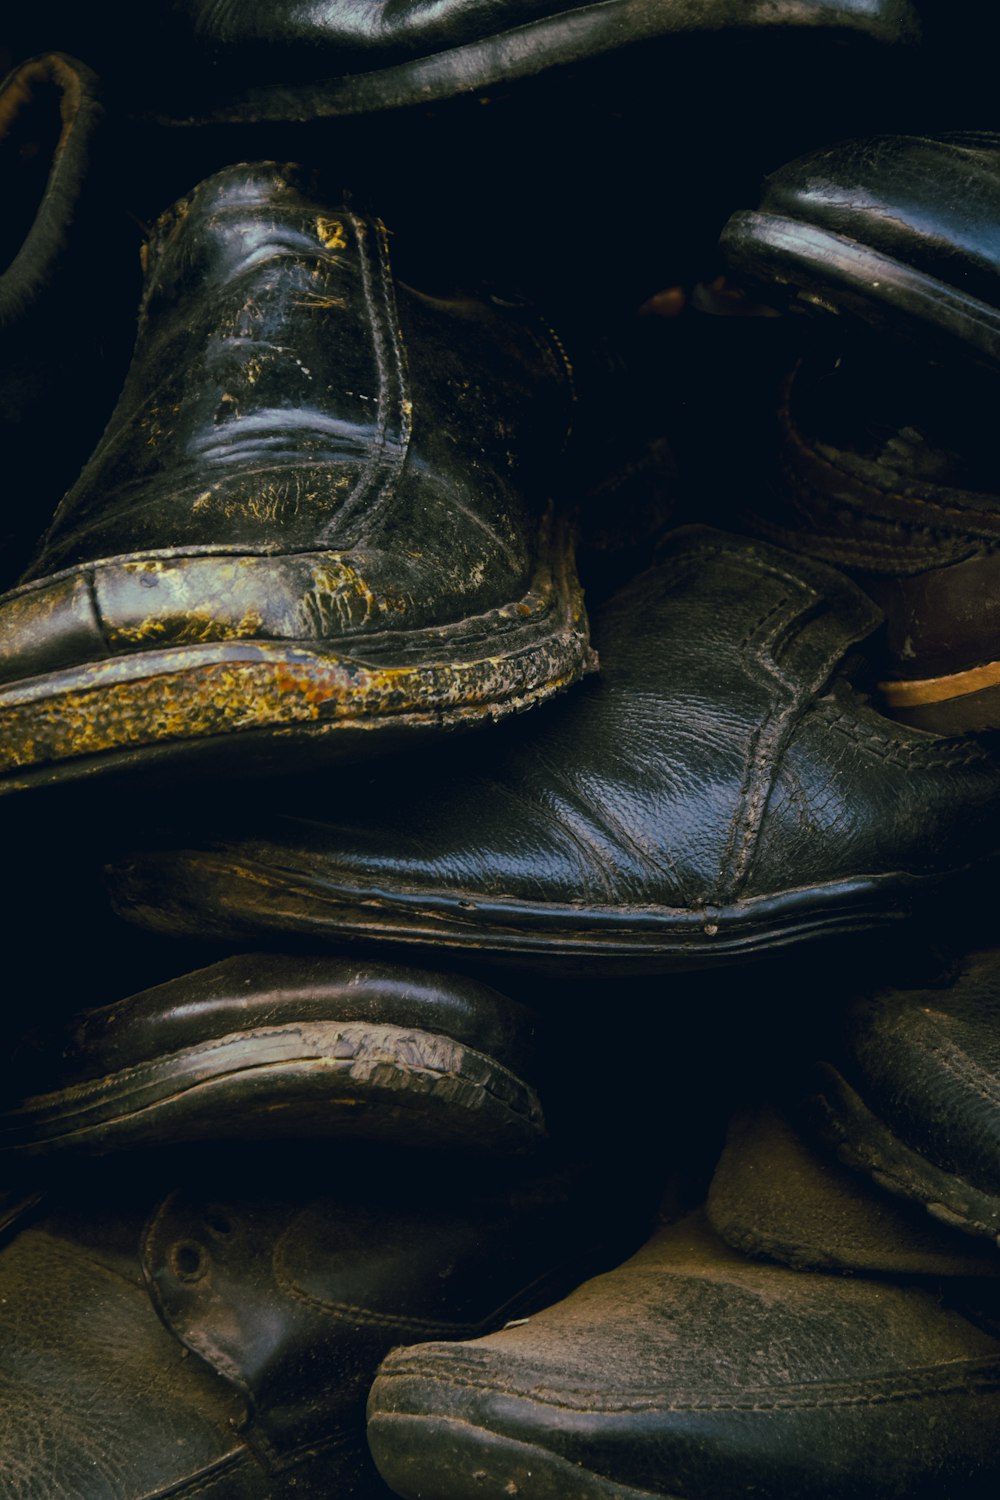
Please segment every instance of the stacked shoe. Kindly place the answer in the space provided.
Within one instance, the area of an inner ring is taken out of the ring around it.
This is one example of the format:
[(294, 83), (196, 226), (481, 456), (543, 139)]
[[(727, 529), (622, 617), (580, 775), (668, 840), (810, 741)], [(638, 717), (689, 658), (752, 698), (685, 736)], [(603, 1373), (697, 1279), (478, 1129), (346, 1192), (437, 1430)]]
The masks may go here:
[[(984, 952), (935, 990), (845, 986), (863, 934), (949, 937), (956, 907), (1000, 847), (1000, 755), (979, 730), (994, 727), (991, 460), (975, 429), (993, 386), (996, 259), (976, 230), (995, 221), (995, 138), (971, 134), (840, 147), (779, 172), (758, 215), (738, 215), (725, 238), (733, 267), (759, 295), (845, 311), (885, 336), (879, 373), (805, 351), (780, 404), (782, 462), (730, 503), (733, 529), (668, 521), (624, 587), (592, 589), (594, 652), (574, 553), (584, 491), (617, 502), (647, 484), (653, 447), (629, 456), (629, 399), (586, 316), (564, 338), (523, 297), (421, 283), (417, 257), (327, 171), (266, 159), (211, 171), (150, 229), (135, 354), (107, 427), (0, 607), (0, 787), (71, 846), (81, 813), (123, 800), (87, 857), (108, 863), (115, 908), (149, 934), (149, 978), (84, 1008), (55, 992), (15, 1034), (0, 1096), (0, 1360), (5, 1388), (0, 1489), (126, 1500), (343, 1495), (544, 1500), (734, 1500), (752, 1490), (809, 1500), (994, 1494), (1000, 1369), (997, 955)], [(630, 78), (642, 43), (695, 39), (799, 38), (895, 60), (918, 26), (909, 4), (548, 5), (328, 8), (312, 19), (273, 5), (230, 17), (196, 2), (171, 8), (139, 102), (128, 27), (88, 21), (85, 36), (135, 110), (176, 122), (283, 120), (445, 101), (605, 58)], [(20, 157), (8, 271), (22, 347), (53, 380), (45, 343), (100, 256), (73, 198), (100, 108), (90, 71), (61, 54), (24, 65), (0, 93), (0, 129)], [(678, 1143), (662, 1125), (672, 1087), (678, 1120), (704, 1087), (679, 1021), (652, 1023), (665, 995), (721, 1018), (703, 1072), (736, 1073), (733, 1013), (712, 1009), (737, 990), (779, 1034), (775, 995), (826, 939), (837, 1029), (808, 1072), (789, 1066), (783, 1109), (737, 1117), (702, 1209), (675, 1183), (660, 1226), (636, 1256), (663, 1179), (711, 1152), (711, 1138)], [(924, 167), (943, 159), (975, 188), (977, 208), (945, 212)], [(45, 429), (37, 398), (8, 373), (1, 394)], [(910, 342), (922, 355), (888, 402), (880, 386)], [(54, 253), (35, 288), (32, 214)], [(755, 991), (735, 960), (767, 959)]]

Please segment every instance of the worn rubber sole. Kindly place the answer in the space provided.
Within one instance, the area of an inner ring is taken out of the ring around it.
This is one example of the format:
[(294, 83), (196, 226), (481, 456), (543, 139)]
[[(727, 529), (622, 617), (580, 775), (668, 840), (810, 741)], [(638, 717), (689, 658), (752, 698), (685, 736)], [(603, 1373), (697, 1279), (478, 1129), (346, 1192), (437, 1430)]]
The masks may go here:
[[(81, 638), (98, 643), (94, 658), (0, 684), (0, 793), (107, 771), (221, 758), (225, 771), (288, 768), (298, 748), (304, 761), (359, 751), (375, 730), (411, 731), (473, 724), (528, 709), (574, 682), (593, 666), (581, 591), (568, 547), (552, 549), (525, 597), (484, 614), (434, 628), (307, 641), (217, 639), (100, 656), (100, 642), (110, 631), (96, 602), (104, 573), (140, 573), (145, 563), (125, 558), (56, 576), (13, 592), (2, 601), (5, 622), (17, 621), (26, 640), (35, 614), (72, 607)], [(161, 560), (157, 566), (201, 566), (203, 557)]]
[(543, 1112), (534, 1090), (499, 1062), (446, 1036), (372, 1023), (308, 1021), (235, 1032), (67, 1088), (32, 1097), (0, 1115), (0, 1157), (9, 1161), (72, 1151), (99, 1153), (145, 1145), (218, 1138), (266, 1138), (279, 1135), (342, 1136), (428, 1146), (469, 1148), (515, 1153), (534, 1147), (545, 1134)]
[(306, 934), (311, 938), (339, 942), (350, 940), (451, 949), (489, 957), (498, 962), (529, 962), (535, 967), (596, 965), (604, 972), (629, 972), (638, 965), (647, 973), (751, 958), (803, 942), (874, 930), (911, 919), (917, 899), (949, 877), (922, 877), (900, 873), (865, 877), (704, 909), (529, 906), (514, 902), (488, 901), (461, 891), (434, 893), (351, 887), (334, 879), (280, 868), (280, 850), (268, 864), (241, 861), (235, 853), (150, 853), (110, 868), (112, 899), (120, 915), (152, 930), (231, 938), (270, 932)]
[(369, 1445), (380, 1473), (392, 1490), (406, 1500), (526, 1500), (683, 1500), (676, 1492), (639, 1490), (585, 1469), (541, 1447), (492, 1433), (460, 1419), (375, 1412), (368, 1422)]
[(965, 360), (972, 358), (994, 365), (1000, 358), (1000, 311), (953, 286), (835, 232), (780, 215), (743, 211), (732, 215), (719, 241), (726, 259), (738, 278), (761, 288), (770, 302), (779, 291), (786, 306), (805, 305), (836, 313), (849, 313), (890, 332), (904, 332), (923, 341), (945, 341), (951, 352)]
[(972, 1235), (986, 1237), (1000, 1246), (1000, 1197), (981, 1191), (956, 1174), (944, 1171), (904, 1143), (868, 1106), (838, 1071), (828, 1064), (820, 1064), (806, 1108), (810, 1121), (844, 1164), (867, 1174), (887, 1191), (908, 1201), (920, 1203), (933, 1218)]
[[(771, 0), (744, 0), (737, 22), (731, 0), (648, 0), (603, 0), (534, 20), (464, 45), (376, 70), (283, 86), (272, 85), (243, 90), (227, 99), (219, 98), (220, 86), (216, 78), (216, 97), (192, 103), (188, 110), (145, 108), (143, 112), (166, 124), (312, 119), (318, 116), (349, 115), (438, 102), (451, 97), (518, 80), (676, 34), (764, 28), (789, 29), (788, 15)], [(920, 27), (915, 15), (898, 6), (892, 19), (873, 17), (871, 4), (841, 0), (841, 4), (808, 3), (795, 7), (794, 26), (802, 30), (828, 30), (841, 35), (855, 31), (867, 39), (896, 46), (915, 39)]]

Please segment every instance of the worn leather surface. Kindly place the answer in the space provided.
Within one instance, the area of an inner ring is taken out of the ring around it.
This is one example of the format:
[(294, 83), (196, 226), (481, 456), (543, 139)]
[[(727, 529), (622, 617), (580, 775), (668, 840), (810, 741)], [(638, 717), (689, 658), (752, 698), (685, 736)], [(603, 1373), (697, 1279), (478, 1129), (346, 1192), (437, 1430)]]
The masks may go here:
[(1000, 616), (998, 610), (1000, 520), (990, 436), (997, 391), (993, 382), (958, 381), (931, 363), (916, 365), (896, 355), (849, 354), (803, 360), (784, 382), (777, 401), (772, 481), (748, 500), (744, 517), (755, 532), (797, 552), (845, 567), (887, 615), (883, 676), (906, 680), (962, 671), (1000, 657)]
[[(305, 597), (285, 619), (280, 598), (242, 594), (239, 568), (232, 566), (218, 608), (233, 615), (228, 632), (300, 637), (417, 626), (480, 612), (524, 593), (535, 559), (538, 521), (551, 492), (553, 465), (566, 435), (572, 402), (570, 377), (553, 342), (534, 318), (469, 298), (437, 299), (392, 284), (384, 228), (376, 221), (318, 197), (298, 169), (263, 164), (230, 168), (205, 182), (161, 219), (148, 246), (146, 283), (133, 364), (109, 428), (78, 483), (64, 499), (25, 578), (31, 580), (127, 553), (132, 565), (108, 580), (111, 650), (212, 638), (209, 622), (185, 613), (183, 575), (167, 568), (167, 556), (233, 556), (317, 554), (330, 575), (314, 581), (311, 630)], [(131, 579), (141, 571), (148, 582), (129, 609)]]
[(996, 361), (1000, 320), (1000, 267), (995, 230), (1000, 211), (1000, 138), (988, 132), (952, 132), (940, 135), (881, 135), (840, 143), (792, 161), (766, 179), (756, 215), (740, 210), (726, 226), (721, 246), (739, 274), (749, 277), (765, 294), (784, 298), (790, 292), (802, 291), (807, 302), (827, 310), (844, 311), (937, 347), (943, 337), (951, 355), (960, 354)]
[(827, 1059), (858, 1094), (866, 1107), (900, 1142), (940, 1172), (994, 1199), (1000, 1198), (1000, 955), (993, 949), (969, 955), (951, 983), (934, 989), (888, 990), (858, 999), (847, 1012), (841, 1039)]
[(586, 625), (569, 536), (569, 496), (554, 506), (558, 466), (575, 401), (571, 368), (559, 342), (532, 311), (462, 294), (426, 296), (393, 280), (384, 225), (323, 192), (298, 168), (265, 163), (230, 167), (208, 179), (160, 220), (148, 245), (146, 282), (135, 354), (121, 397), (92, 459), (57, 511), (21, 587), (0, 598), (0, 663), (4, 790), (22, 785), (17, 777), (78, 775), (86, 755), (127, 762), (182, 740), (212, 752), (230, 734), (293, 728), (314, 745), (332, 729), (409, 724), (428, 727), (511, 712), (569, 683), (589, 665)]
[(13, 1171), (17, 1160), (61, 1149), (92, 1153), (235, 1135), (244, 1140), (286, 1135), (383, 1139), (408, 1147), (484, 1148), (493, 1156), (537, 1146), (545, 1127), (536, 1089), (542, 1069), (540, 1023), (533, 1013), (487, 986), (454, 976), (332, 958), (254, 954), (231, 958), (102, 1008), (22, 1036), (10, 1059), (0, 1115), (0, 1149)]
[(359, 962), (337, 957), (259, 953), (234, 956), (101, 1008), (83, 1012), (66, 1022), (57, 1039), (42, 1028), (28, 1034), (12, 1058), (11, 1075), (22, 1087), (41, 1088), (93, 1078), (181, 1049), (198, 1045), (230, 1033), (324, 1019), (370, 1022), (433, 1032), (464, 1043), (495, 1058), (502, 1065), (525, 1073), (537, 1065), (536, 1014), (490, 987), (470, 979), (369, 960)]
[(562, 952), (658, 954), (667, 965), (686, 953), (705, 963), (734, 950), (754, 951), (817, 929), (830, 902), (844, 902), (843, 922), (871, 920), (885, 892), (904, 904), (910, 885), (967, 865), (997, 846), (1000, 766), (978, 742), (911, 731), (875, 713), (844, 672), (847, 654), (878, 625), (878, 612), (855, 585), (823, 566), (719, 532), (694, 527), (675, 533), (661, 563), (618, 594), (600, 614), (597, 639), (603, 671), (548, 710), (509, 727), (474, 759), (461, 753), (372, 771), (357, 783), (355, 813), (317, 781), (272, 789), (272, 809), (250, 823), (242, 813), (214, 835), (203, 824), (186, 835), (174, 828), (111, 872), (121, 912), (163, 930), (250, 932), (272, 929), (436, 943), (553, 958)]
[(11, 1219), (0, 1254), (0, 1469), (4, 1495), (26, 1500), (135, 1500), (204, 1494), (226, 1500), (381, 1496), (385, 1493), (364, 1447), (364, 1402), (379, 1361), (396, 1344), (435, 1335), (456, 1339), (479, 1334), (554, 1297), (636, 1243), (647, 1208), (615, 1184), (601, 1200), (612, 1216), (604, 1223), (592, 1183), (607, 1164), (548, 1161), (540, 1170), (503, 1175), (464, 1170), (428, 1152), (416, 1171), (394, 1151), (300, 1149), (239, 1152), (200, 1150), (196, 1160), (147, 1155), (128, 1170), (81, 1173)]
[[(337, 113), (424, 102), (663, 37), (688, 32), (831, 30), (840, 37), (899, 44), (912, 41), (920, 31), (916, 8), (904, 0), (782, 0), (778, 4), (749, 0), (610, 0), (581, 4), (572, 0), (461, 0), (414, 4), (391, 0), (359, 5), (352, 0), (234, 4), (226, 0), (185, 0), (153, 7), (162, 54), (151, 71), (161, 109), (170, 117), (288, 118), (307, 117), (306, 112)], [(32, 35), (57, 30), (80, 39), (113, 72), (124, 69), (130, 32), (128, 16), (113, 26), (98, 14), (83, 28), (72, 6), (51, 2), (33, 23)], [(187, 68), (170, 82), (157, 76), (165, 61), (184, 58)]]
[(931, 1294), (866, 1278), (846, 1278), (749, 1262), (716, 1239), (699, 1214), (657, 1232), (634, 1258), (519, 1326), (462, 1346), (437, 1342), (393, 1353), (382, 1366), (369, 1401), (369, 1442), (383, 1476), (407, 1500), (459, 1500), (475, 1474), (489, 1500), (524, 1489), (541, 1500), (572, 1494), (591, 1500), (637, 1500), (641, 1497), (734, 1500), (754, 1487), (776, 1500), (882, 1500), (904, 1496), (938, 1500), (948, 1494), (990, 1495), (998, 1483), (994, 1430), (1000, 1393), (1000, 1343)]
[[(730, 1123), (725, 1147), (710, 1185), (707, 1209), (712, 1228), (730, 1245), (747, 1254), (772, 1259), (801, 1270), (814, 1269), (905, 1277), (1000, 1277), (1000, 1261), (991, 1249), (977, 1247), (951, 1227), (932, 1222), (920, 1209), (891, 1196), (864, 1174), (844, 1167), (831, 1155), (812, 1146), (782, 1110), (767, 1106), (739, 1111)], [(788, 1079), (790, 1091), (795, 1092), (795, 1080)]]
[(9, 1231), (0, 1253), (0, 1486), (12, 1500), (140, 1500), (162, 1495), (199, 1495), (226, 1500), (263, 1500), (272, 1493), (268, 1479), (239, 1432), (247, 1411), (244, 1394), (188, 1351), (163, 1325), (151, 1305), (138, 1260), (143, 1208), (118, 1208), (101, 1192), (77, 1197)]
[(176, 1337), (247, 1392), (255, 1413), (252, 1442), (276, 1463), (321, 1444), (361, 1445), (365, 1401), (378, 1361), (394, 1346), (436, 1337), (467, 1339), (556, 1297), (592, 1261), (608, 1231), (585, 1204), (587, 1172), (537, 1172), (499, 1187), (446, 1171), (430, 1156), (425, 1170), (400, 1170), (397, 1156), (339, 1160), (336, 1191), (274, 1191), (238, 1196), (220, 1186), (210, 1197), (181, 1191), (164, 1200), (151, 1223), (143, 1251), (145, 1271), (159, 1312)]
[(0, 524), (0, 567), (5, 585), (14, 581), (64, 489), (72, 483), (106, 421), (127, 366), (134, 297), (138, 295), (138, 230), (130, 230), (123, 210), (112, 201), (114, 174), (100, 81), (88, 66), (62, 53), (49, 53), (21, 63), (0, 85), (0, 191), (5, 205), (0, 240), (0, 436), (5, 472)]

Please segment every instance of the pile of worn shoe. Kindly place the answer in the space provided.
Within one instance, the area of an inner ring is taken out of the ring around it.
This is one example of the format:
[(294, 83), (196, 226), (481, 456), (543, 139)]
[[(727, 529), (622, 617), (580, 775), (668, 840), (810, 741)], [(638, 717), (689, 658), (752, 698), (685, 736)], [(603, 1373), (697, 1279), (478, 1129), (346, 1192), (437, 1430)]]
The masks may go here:
[(1000, 842), (1000, 522), (991, 418), (1000, 389), (1000, 144), (991, 83), (963, 27), (919, 0), (445, 0), (435, 4), (158, 1), (133, 14), (43, 1), (0, 33), (12, 69), (0, 89), (0, 419), (7, 473), (0, 614), (0, 789), (10, 885), (11, 1040), (0, 1095), (0, 1494), (24, 1500), (401, 1496), (413, 1500), (945, 1500), (996, 1495), (1000, 1473), (1000, 950), (992, 947), (989, 877)]

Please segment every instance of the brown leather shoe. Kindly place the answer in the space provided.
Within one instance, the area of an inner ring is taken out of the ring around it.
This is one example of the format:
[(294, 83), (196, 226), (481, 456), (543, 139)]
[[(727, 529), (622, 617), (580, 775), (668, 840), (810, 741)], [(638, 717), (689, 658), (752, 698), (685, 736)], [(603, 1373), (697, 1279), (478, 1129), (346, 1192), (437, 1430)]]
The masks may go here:
[(1000, 728), (1000, 484), (992, 435), (998, 385), (988, 378), (960, 380), (936, 365), (868, 351), (863, 354), (811, 355), (786, 378), (778, 396), (774, 448), (763, 457), (768, 479), (744, 508), (743, 521), (756, 533), (799, 553), (840, 566), (883, 609), (887, 625), (877, 666), (881, 703), (896, 719), (942, 734)]

